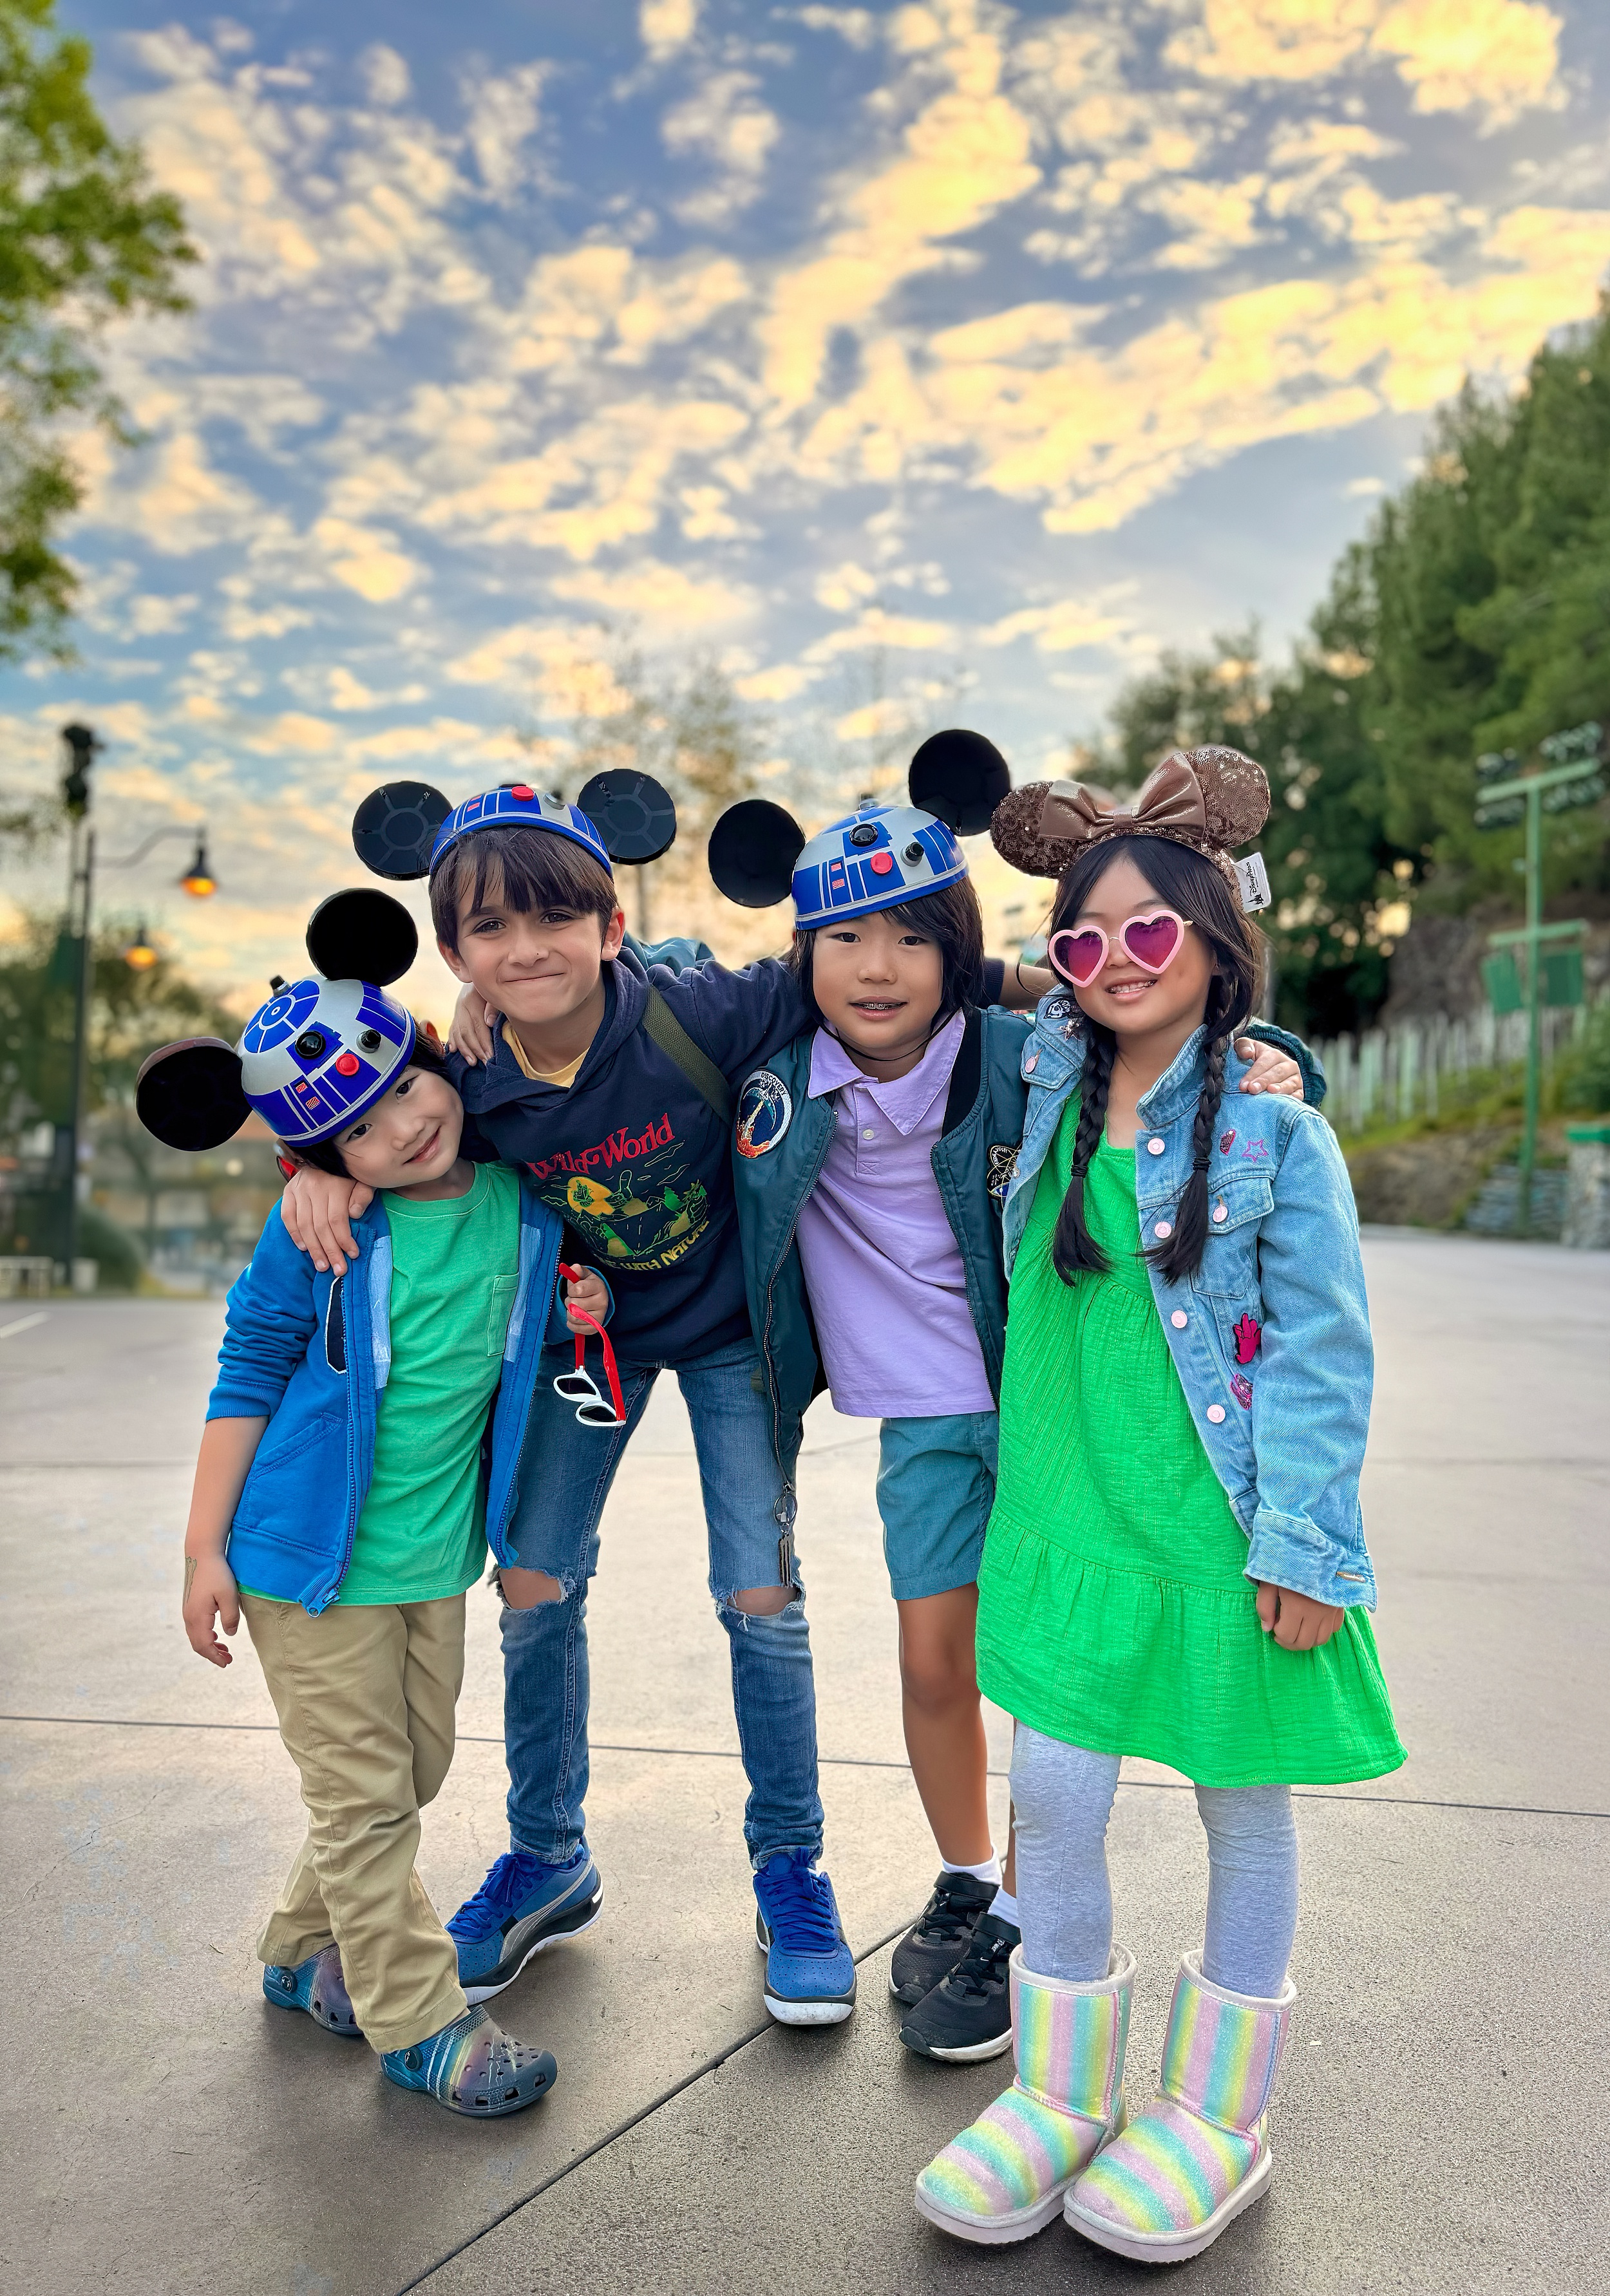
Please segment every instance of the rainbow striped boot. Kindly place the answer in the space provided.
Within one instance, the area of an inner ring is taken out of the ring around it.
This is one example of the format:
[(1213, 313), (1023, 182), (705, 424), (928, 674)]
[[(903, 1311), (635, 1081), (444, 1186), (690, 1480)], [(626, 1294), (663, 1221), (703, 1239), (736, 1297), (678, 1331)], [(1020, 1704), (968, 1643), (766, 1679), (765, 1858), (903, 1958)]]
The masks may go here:
[(1277, 2000), (1237, 1995), (1203, 1979), (1199, 1956), (1185, 1955), (1177, 1980), (1163, 2059), (1161, 2093), (1084, 2171), (1066, 2197), (1067, 2222), (1090, 2242), (1131, 2259), (1170, 2264), (1197, 2255), (1266, 2190), (1272, 2169), (1264, 2120), (1297, 1992), (1288, 1979)]
[(915, 2194), (917, 2211), (943, 2230), (974, 2243), (1006, 2243), (1030, 2237), (1061, 2212), (1065, 2192), (1085, 2165), (1123, 2124), (1121, 2081), (1135, 1964), (1132, 1955), (1114, 1948), (1108, 1977), (1088, 1984), (1041, 1977), (1025, 1969), (1020, 1945), (1010, 1956), (1009, 1979), (1015, 2077), (1013, 2085), (920, 2172)]

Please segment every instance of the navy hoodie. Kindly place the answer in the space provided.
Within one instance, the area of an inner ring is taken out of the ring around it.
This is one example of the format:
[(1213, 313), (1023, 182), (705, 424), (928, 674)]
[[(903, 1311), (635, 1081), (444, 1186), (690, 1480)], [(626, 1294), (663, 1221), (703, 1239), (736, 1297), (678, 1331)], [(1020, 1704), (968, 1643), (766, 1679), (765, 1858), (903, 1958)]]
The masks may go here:
[(620, 1357), (637, 1363), (678, 1365), (750, 1338), (750, 1325), (729, 1160), (729, 1128), (642, 1028), (651, 980), (689, 1036), (727, 1078), (734, 1092), (769, 1050), (789, 1043), (811, 1020), (793, 972), (775, 958), (735, 972), (712, 962), (678, 972), (658, 964), (647, 970), (628, 949), (604, 968), (606, 1013), (572, 1085), (557, 1088), (526, 1078), (499, 1033), (491, 1062), (483, 1068), (449, 1060), (451, 1077), (481, 1134), (504, 1162), (517, 1166), (607, 1275), (616, 1300), (611, 1333)]

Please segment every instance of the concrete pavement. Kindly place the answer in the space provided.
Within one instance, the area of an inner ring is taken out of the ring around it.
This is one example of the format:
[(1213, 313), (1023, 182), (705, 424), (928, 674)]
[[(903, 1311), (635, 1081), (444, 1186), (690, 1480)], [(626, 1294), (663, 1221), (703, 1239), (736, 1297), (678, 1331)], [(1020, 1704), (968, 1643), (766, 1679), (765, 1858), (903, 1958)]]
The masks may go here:
[[(863, 1974), (852, 2026), (804, 2036), (768, 2027), (760, 2002), (724, 1642), (704, 1594), (698, 1488), (684, 1413), (667, 1381), (616, 1484), (594, 1605), (594, 1843), (606, 1878), (608, 1917), (585, 1941), (538, 1963), (503, 2000), (505, 2022), (560, 2057), (554, 2096), (510, 2123), (472, 2128), (387, 2086), (368, 2054), (260, 2004), (251, 1945), (267, 1894), (300, 1838), (300, 1803), (249, 1644), (226, 1677), (192, 1657), (177, 1620), (179, 1532), (220, 1311), (201, 1302), (52, 1303), (45, 1321), (0, 1341), (1, 1722), (9, 1987), (5, 2286), (305, 2296), (772, 2289), (781, 2277), (862, 2292), (1113, 2284), (1138, 2276), (1055, 2228), (1024, 2250), (965, 2250), (918, 2223), (908, 2202), (915, 2169), (999, 2087), (1000, 2066), (942, 2070), (912, 2061), (896, 2042), (879, 1945), (920, 1905), (936, 1864), (902, 1760), (892, 1630), (871, 1497), (875, 1429), (815, 1408), (802, 1473), (801, 1542), (817, 1660), (831, 1866)], [(1606, 1533), (1610, 1529), (1610, 1260), (1553, 1250), (1382, 1233), (1366, 1246), (1381, 1357), (1366, 1509), (1384, 1590), (1377, 1630), (1411, 1762), (1377, 1785), (1304, 1797), (1301, 2010), (1278, 2107), (1275, 2192), (1191, 2272), (1208, 2289), (1594, 2291), (1606, 2284), (1605, 1909), (1610, 1871)], [(1177, 1948), (1199, 1938), (1205, 1866), (1188, 1796), (1167, 1771), (1129, 1764), (1113, 1824), (1121, 1932), (1142, 1957), (1133, 2062), (1154, 2067)], [(490, 1597), (474, 1595), (459, 1760), (424, 1829), (423, 1878), (445, 1910), (504, 1846), (497, 1630)]]

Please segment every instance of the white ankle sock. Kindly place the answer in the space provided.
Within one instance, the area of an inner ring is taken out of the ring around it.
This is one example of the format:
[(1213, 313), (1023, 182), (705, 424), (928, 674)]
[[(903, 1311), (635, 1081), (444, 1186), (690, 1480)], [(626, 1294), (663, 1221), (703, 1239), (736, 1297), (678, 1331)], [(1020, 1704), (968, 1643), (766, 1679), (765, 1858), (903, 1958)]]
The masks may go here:
[(1017, 1900), (1014, 1894), (1007, 1891), (1004, 1885), (998, 1889), (988, 1910), (993, 1916), (1014, 1928), (1021, 1928)]
[(948, 1859), (944, 1861), (946, 1872), (968, 1875), (982, 1883), (999, 1883), (1002, 1871), (999, 1858), (992, 1854), (986, 1861), (974, 1865), (966, 1865)]

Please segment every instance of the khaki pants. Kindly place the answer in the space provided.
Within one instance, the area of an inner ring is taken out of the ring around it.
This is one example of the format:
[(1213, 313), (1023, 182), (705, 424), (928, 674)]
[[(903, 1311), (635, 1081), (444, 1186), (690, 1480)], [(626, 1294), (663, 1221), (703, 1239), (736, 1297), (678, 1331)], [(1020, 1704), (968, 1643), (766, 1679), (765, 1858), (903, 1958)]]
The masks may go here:
[(242, 1606), (277, 1713), (282, 1738), (299, 1769), (309, 1829), (257, 1948), (265, 1964), (294, 1966), (335, 1939), (358, 2024), (377, 2053), (411, 2046), (464, 2013), (456, 1951), (415, 1872), (422, 1807), (433, 1799), (448, 1772), (455, 1747), (455, 1710), (464, 1666), (464, 1596), (401, 1605), (335, 1605), (313, 1617), (300, 1606), (242, 1594)]

